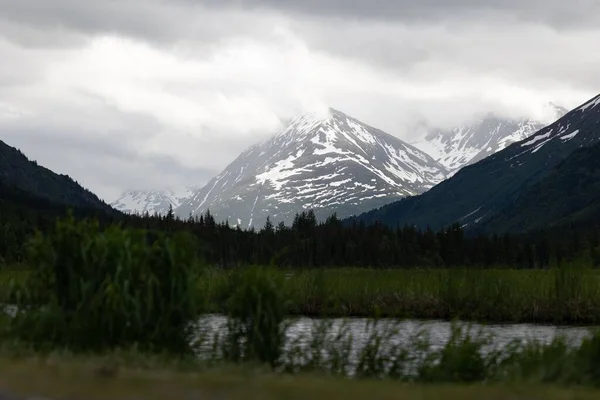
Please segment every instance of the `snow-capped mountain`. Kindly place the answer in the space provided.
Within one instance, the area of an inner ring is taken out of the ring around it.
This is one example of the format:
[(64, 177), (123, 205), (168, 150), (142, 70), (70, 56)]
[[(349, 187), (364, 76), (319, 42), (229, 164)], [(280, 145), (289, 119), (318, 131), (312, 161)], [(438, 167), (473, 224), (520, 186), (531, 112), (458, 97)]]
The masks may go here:
[[(578, 149), (600, 143), (600, 96), (597, 96), (522, 141), (515, 143), (475, 164), (459, 171), (453, 176), (424, 194), (371, 211), (357, 217), (364, 222), (382, 221), (392, 226), (410, 224), (437, 229), (457, 222), (468, 229), (486, 229), (486, 223), (514, 205), (531, 188), (550, 174), (556, 166)], [(527, 229), (527, 223), (523, 223), (522, 229)]]
[(510, 144), (524, 140), (550, 123), (564, 116), (568, 112), (565, 108), (549, 103), (547, 107), (551, 117), (546, 122), (527, 119), (517, 120), (501, 118), (491, 114), (477, 120), (470, 124), (447, 130), (428, 130), (411, 144), (427, 153), (443, 165), (453, 174), (464, 166), (473, 164), (509, 146)]
[(151, 215), (157, 213), (160, 215), (166, 215), (171, 205), (175, 210), (187, 198), (193, 194), (199, 188), (195, 187), (191, 187), (178, 191), (169, 189), (163, 190), (130, 190), (124, 193), (110, 205), (114, 208), (125, 213), (137, 214), (143, 214), (147, 212)]
[(323, 115), (312, 114), (299, 117), (293, 120), (286, 129), (272, 138), (245, 151), (220, 174), (182, 203), (175, 211), (180, 216), (196, 215), (209, 209), (218, 220), (228, 220), (232, 225), (261, 227), (269, 215), (274, 222), (284, 221), (289, 224), (297, 212), (314, 208), (318, 218), (324, 218), (335, 212), (341, 217), (357, 214), (407, 196), (420, 194), (446, 178), (447, 170), (427, 154), (393, 136), (367, 125), (336, 110), (331, 109)]

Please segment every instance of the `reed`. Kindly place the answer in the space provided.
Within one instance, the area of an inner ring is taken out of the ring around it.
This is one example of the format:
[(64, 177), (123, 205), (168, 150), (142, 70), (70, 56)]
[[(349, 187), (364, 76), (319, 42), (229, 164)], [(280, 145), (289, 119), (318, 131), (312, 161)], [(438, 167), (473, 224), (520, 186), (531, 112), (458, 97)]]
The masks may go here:
[(371, 317), (380, 316), (400, 318), (441, 319), (449, 320), (455, 318), (485, 322), (517, 322), (571, 324), (600, 324), (600, 273), (581, 263), (573, 263), (547, 270), (473, 269), (458, 269), (446, 270), (432, 269), (386, 270), (336, 269), (330, 270), (293, 272), (286, 282), (286, 289), (291, 302), (290, 313), (296, 315), (342, 317), (352, 316)]

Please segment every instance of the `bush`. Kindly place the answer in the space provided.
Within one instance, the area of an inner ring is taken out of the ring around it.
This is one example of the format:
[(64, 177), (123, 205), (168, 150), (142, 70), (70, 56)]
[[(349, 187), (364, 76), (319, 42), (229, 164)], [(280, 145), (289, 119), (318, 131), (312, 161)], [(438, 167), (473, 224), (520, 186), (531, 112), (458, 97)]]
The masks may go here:
[(109, 348), (136, 346), (150, 350), (183, 352), (188, 350), (193, 327), (192, 322), (199, 312), (194, 301), (197, 266), (193, 240), (185, 234), (169, 236), (112, 226), (101, 232), (96, 221), (88, 220), (77, 222), (72, 215), (65, 219), (57, 221), (55, 229), (47, 235), (37, 234), (29, 246), (29, 260), (34, 269), (29, 278), (12, 293), (19, 311), (8, 325), (6, 332), (10, 337), (32, 343), (37, 346), (65, 347), (77, 350), (103, 350)]
[(258, 362), (275, 366), (279, 361), (283, 350), (286, 328), (284, 322), (287, 312), (286, 296), (283, 289), (284, 285), (284, 279), (281, 273), (271, 268), (252, 267), (242, 269), (233, 273), (230, 283), (230, 296), (227, 301), (227, 307), (229, 320), (227, 337), (224, 343), (223, 351), (225, 359), (235, 362), (245, 361)]

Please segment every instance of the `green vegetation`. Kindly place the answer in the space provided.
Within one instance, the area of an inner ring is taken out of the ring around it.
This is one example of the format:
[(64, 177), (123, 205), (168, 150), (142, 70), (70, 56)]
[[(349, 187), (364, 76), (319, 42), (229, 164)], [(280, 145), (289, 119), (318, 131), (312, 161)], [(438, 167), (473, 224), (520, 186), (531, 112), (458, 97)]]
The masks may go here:
[(281, 274), (261, 268), (249, 268), (234, 272), (228, 282), (226, 300), (224, 306), (229, 320), (223, 355), (226, 360), (236, 362), (248, 360), (252, 361), (256, 360), (262, 363), (267, 363), (274, 367), (279, 363), (285, 338), (285, 331), (284, 320), (286, 316), (286, 309), (285, 292), (282, 285), (283, 281)]
[(71, 217), (58, 222), (52, 235), (37, 235), (30, 245), (29, 261), (36, 266), (21, 284), (11, 284), (9, 296), (21, 309), (11, 320), (3, 334), (42, 347), (68, 346), (75, 349), (96, 350), (136, 344), (152, 349), (158, 347), (170, 350), (187, 351), (193, 328), (189, 323), (201, 311), (194, 302), (197, 265), (193, 244), (189, 236), (181, 234), (170, 237), (112, 226), (100, 233), (97, 222), (89, 221), (77, 222)]
[[(288, 314), (295, 315), (338, 317), (385, 317), (451, 320), (455, 318), (487, 322), (527, 322), (569, 324), (600, 324), (600, 273), (581, 262), (577, 264), (567, 264), (547, 270), (416, 269), (400, 270), (335, 269), (291, 271), (283, 272), (288, 276), (281, 285), (288, 301)], [(199, 284), (199, 292), (208, 294), (213, 312), (224, 312), (223, 298), (231, 289), (232, 272), (214, 269), (206, 272)]]
[[(359, 222), (341, 221), (334, 215), (323, 222), (318, 222), (313, 212), (309, 211), (298, 214), (291, 226), (267, 224), (259, 230), (234, 228), (226, 222), (218, 223), (209, 212), (184, 219), (177, 218), (171, 213), (164, 216), (141, 216), (104, 213), (94, 209), (74, 208), (75, 217), (97, 217), (102, 229), (119, 222), (123, 227), (167, 234), (184, 231), (196, 239), (195, 252), (208, 265), (226, 268), (253, 265), (270, 265), (288, 269), (349, 267), (401, 269), (420, 268), (493, 268), (509, 266), (513, 268), (547, 268), (554, 259), (562, 263), (577, 259), (584, 253), (589, 255), (595, 265), (600, 265), (600, 235), (597, 228), (590, 228), (556, 232), (537, 232), (529, 236), (515, 235), (491, 235), (467, 236), (457, 223), (437, 232), (430, 229), (421, 230), (411, 226), (392, 227), (376, 224), (368, 226)], [(12, 187), (7, 187), (0, 181), (0, 269), (15, 263), (28, 263), (26, 244), (38, 230), (44, 233), (52, 233), (56, 217), (65, 216), (65, 206)]]
[[(449, 341), (441, 347), (432, 347), (424, 331), (398, 343), (399, 325), (381, 326), (375, 318), (360, 346), (346, 323), (334, 330), (330, 320), (316, 320), (310, 330), (290, 342), (285, 340), (289, 329), (285, 317), (291, 312), (318, 315), (339, 312), (346, 316), (364, 312), (376, 317), (399, 309), (398, 314), (422, 313), (427, 316), (493, 317), (507, 315), (528, 318), (557, 314), (562, 321), (582, 322), (595, 312), (598, 282), (594, 271), (584, 265), (567, 265), (547, 271), (476, 270), (338, 270), (284, 271), (271, 267), (240, 268), (228, 271), (205, 268), (197, 259), (195, 238), (186, 233), (165, 234), (114, 226), (103, 229), (94, 221), (77, 221), (72, 217), (58, 222), (50, 235), (38, 234), (28, 247), (27, 259), (32, 268), (27, 274), (17, 269), (7, 286), (7, 296), (17, 307), (16, 315), (0, 317), (0, 355), (13, 356), (24, 366), (30, 357), (72, 354), (92, 359), (116, 352), (144, 367), (146, 357), (164, 362), (168, 369), (206, 374), (235, 366), (241, 371), (261, 371), (269, 377), (274, 373), (300, 376), (316, 373), (334, 378), (391, 380), (407, 384), (481, 384), (492, 385), (553, 383), (568, 386), (600, 386), (600, 333), (591, 335), (580, 344), (570, 344), (560, 337), (548, 344), (516, 341), (500, 348), (492, 347), (490, 337), (455, 324)], [(225, 330), (203, 326), (199, 315), (217, 309), (229, 318)], [(516, 314), (511, 308), (517, 307), (524, 314)]]
[[(348, 268), (317, 270), (279, 270), (263, 268), (280, 291), (282, 299), (279, 303), (283, 309), (275, 312), (287, 314), (319, 317), (382, 317), (450, 320), (455, 318), (481, 322), (548, 323), (559, 324), (600, 325), (600, 272), (581, 261), (543, 270), (486, 269), (425, 269), (391, 270)], [(241, 274), (246, 268), (227, 270), (212, 268), (202, 268), (194, 286), (195, 300), (209, 313), (230, 313), (229, 295), (245, 287), (255, 291), (242, 296), (260, 292), (254, 284), (245, 286)], [(29, 272), (22, 270), (0, 272), (0, 299), (6, 296), (10, 280), (23, 281)]]

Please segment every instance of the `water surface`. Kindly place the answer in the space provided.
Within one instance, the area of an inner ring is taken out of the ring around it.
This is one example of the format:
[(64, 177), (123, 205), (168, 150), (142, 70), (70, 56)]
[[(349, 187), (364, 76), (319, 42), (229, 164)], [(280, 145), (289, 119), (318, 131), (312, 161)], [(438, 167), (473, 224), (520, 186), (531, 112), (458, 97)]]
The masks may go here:
[[(328, 323), (327, 334), (328, 338), (334, 338), (342, 329), (346, 329), (346, 337), (351, 336), (353, 347), (358, 350), (365, 345), (374, 331), (382, 334), (387, 332), (390, 344), (397, 344), (410, 346), (418, 332), (423, 332), (427, 337), (432, 350), (438, 349), (446, 344), (451, 336), (452, 328), (452, 322), (437, 320), (407, 320), (385, 319), (376, 321), (366, 318), (354, 318), (318, 319), (302, 317), (288, 320), (289, 327), (286, 332), (286, 344), (288, 348), (293, 344), (303, 346), (307, 346), (317, 325), (324, 322)], [(517, 339), (522, 342), (535, 341), (542, 343), (550, 343), (555, 337), (564, 336), (571, 345), (579, 345), (584, 338), (589, 335), (593, 328), (589, 327), (528, 324), (485, 324), (461, 322), (456, 323), (474, 335), (481, 333), (490, 340), (487, 349), (500, 349)], [(221, 315), (208, 315), (200, 318), (200, 325), (210, 332), (226, 333), (227, 318)], [(206, 343), (208, 347), (210, 340)]]

